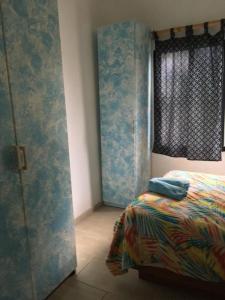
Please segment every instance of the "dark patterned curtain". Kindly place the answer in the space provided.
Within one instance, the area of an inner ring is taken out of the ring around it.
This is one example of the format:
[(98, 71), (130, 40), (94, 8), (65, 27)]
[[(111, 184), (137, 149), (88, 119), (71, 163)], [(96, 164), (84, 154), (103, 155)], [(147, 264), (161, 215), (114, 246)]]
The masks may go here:
[(191, 25), (186, 27), (186, 36), (181, 38), (175, 38), (173, 31), (171, 31), (171, 39), (162, 41), (156, 39), (155, 54), (154, 62), (155, 68), (155, 76), (154, 80), (155, 90), (154, 113), (155, 139), (153, 152), (175, 157), (185, 157), (191, 160), (201, 160), (216, 161), (221, 160), (221, 155), (223, 143), (224, 85), (224, 34), (225, 30), (224, 21), (221, 21), (221, 30), (215, 35), (208, 34), (208, 27), (206, 22), (204, 29), (204, 34), (196, 36), (193, 34)]

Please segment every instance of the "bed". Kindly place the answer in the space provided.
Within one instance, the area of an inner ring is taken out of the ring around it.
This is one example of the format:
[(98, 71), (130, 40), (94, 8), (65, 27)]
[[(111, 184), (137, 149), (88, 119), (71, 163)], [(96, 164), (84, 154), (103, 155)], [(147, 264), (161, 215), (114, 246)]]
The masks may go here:
[(113, 238), (111, 246), (106, 262), (112, 274), (117, 275), (127, 272), (129, 268), (135, 268), (139, 270), (140, 277), (146, 279), (164, 279), (168, 278), (176, 283), (180, 281), (184, 283), (196, 284), (198, 286), (202, 285), (207, 289), (215, 287), (216, 290), (220, 287), (224, 288), (225, 276), (225, 176), (218, 176), (209, 174), (177, 171), (172, 171), (164, 176), (175, 178), (185, 178), (189, 180), (190, 186), (187, 196), (180, 201), (173, 200), (157, 194), (147, 192), (142, 194), (127, 207), (115, 225)]

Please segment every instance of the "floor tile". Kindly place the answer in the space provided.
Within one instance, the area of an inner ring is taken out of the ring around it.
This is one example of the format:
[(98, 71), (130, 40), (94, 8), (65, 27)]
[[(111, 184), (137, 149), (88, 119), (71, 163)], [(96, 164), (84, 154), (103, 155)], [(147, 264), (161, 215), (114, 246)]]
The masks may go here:
[(105, 294), (105, 292), (89, 286), (83, 283), (76, 280), (74, 275), (74, 278), (72, 277), (67, 280), (49, 299), (50, 300), (101, 300)]
[(145, 295), (132, 295), (124, 293), (119, 294), (107, 293), (103, 298), (103, 300), (214, 300), (210, 298), (206, 298), (202, 296), (197, 296), (193, 294), (184, 294), (183, 292), (175, 291), (171, 293), (171, 291), (169, 292), (165, 291), (162, 287), (159, 292), (146, 293)]
[(101, 207), (90, 216), (76, 225), (76, 238), (77, 270), (77, 274), (94, 258), (98, 257), (103, 259), (107, 256), (110, 246), (112, 238), (114, 224), (117, 218), (119, 217), (123, 210), (122, 209), (107, 207)]
[(105, 259), (108, 253), (112, 239), (114, 224), (124, 210), (103, 206), (76, 225), (76, 251), (78, 264), (77, 271), (77, 275), (69, 278), (51, 297), (50, 300), (98, 300), (102, 299), (107, 300), (165, 300), (207, 300), (211, 298), (203, 297), (180, 290), (149, 282), (139, 279), (137, 271), (131, 269), (128, 273), (121, 276), (112, 276), (105, 264)]
[(157, 284), (145, 281), (138, 278), (138, 272), (132, 269), (126, 274), (120, 276), (116, 276), (111, 275), (106, 266), (104, 261), (99, 259), (94, 259), (78, 274), (77, 279), (81, 281), (102, 290), (109, 292), (104, 298), (104, 300), (125, 299), (139, 300), (143, 299), (164, 300), (190, 300), (188, 299), (198, 300), (207, 299), (204, 297), (198, 296), (196, 297), (185, 291), (179, 290), (175, 290), (171, 288)]
[(96, 211), (90, 216), (76, 225), (76, 232), (90, 233), (93, 237), (100, 238), (100, 239), (109, 238), (110, 234), (113, 233), (113, 226), (115, 222), (115, 220), (119, 217), (123, 210), (122, 209), (107, 207), (108, 208), (102, 207), (100, 209)]

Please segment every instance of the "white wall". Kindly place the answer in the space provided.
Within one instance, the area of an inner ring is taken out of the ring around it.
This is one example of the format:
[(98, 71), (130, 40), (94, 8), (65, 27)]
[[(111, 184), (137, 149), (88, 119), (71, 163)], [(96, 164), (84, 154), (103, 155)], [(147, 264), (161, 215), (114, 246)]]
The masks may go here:
[(58, 0), (60, 27), (63, 67), (64, 82), (68, 129), (70, 159), (71, 169), (72, 188), (75, 219), (92, 208), (101, 201), (100, 184), (99, 154), (98, 143), (96, 91), (95, 58), (93, 38), (92, 11), (92, 0)]
[(202, 172), (220, 175), (225, 175), (225, 153), (223, 153), (223, 162), (216, 162), (194, 161), (190, 161), (186, 159), (182, 158), (174, 158), (158, 154), (153, 153), (152, 158), (152, 173), (154, 177), (159, 177), (163, 175), (171, 170), (183, 170), (196, 172)]
[[(225, 18), (225, 0), (131, 0), (97, 0), (95, 26), (100, 26), (123, 20), (134, 19), (145, 23), (153, 30), (165, 29), (178, 26), (194, 24), (217, 19)], [(189, 161), (183, 158), (171, 158), (163, 155), (153, 154), (152, 159), (152, 176), (161, 176), (167, 172), (174, 169), (180, 170), (198, 171), (225, 175), (225, 153), (223, 153), (223, 158), (222, 162), (211, 162)]]

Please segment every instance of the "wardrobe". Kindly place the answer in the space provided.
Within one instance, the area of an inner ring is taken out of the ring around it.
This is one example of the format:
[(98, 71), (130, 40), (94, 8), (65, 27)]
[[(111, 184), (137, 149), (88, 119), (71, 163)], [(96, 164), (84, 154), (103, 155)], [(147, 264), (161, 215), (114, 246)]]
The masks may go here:
[(148, 27), (135, 21), (128, 21), (105, 26), (97, 30), (98, 48), (99, 91), (100, 117), (101, 147), (102, 183), (102, 196), (105, 204), (120, 207), (124, 207), (128, 204), (139, 194), (146, 191), (150, 174), (150, 137), (151, 79), (151, 47), (150, 32)]
[(18, 300), (45, 299), (75, 268), (74, 230), (73, 221), (67, 134), (60, 47), (57, 0), (42, 1), (38, 0), (1, 0), (0, 6), (0, 155), (0, 300)]

